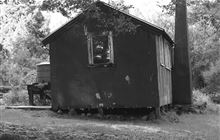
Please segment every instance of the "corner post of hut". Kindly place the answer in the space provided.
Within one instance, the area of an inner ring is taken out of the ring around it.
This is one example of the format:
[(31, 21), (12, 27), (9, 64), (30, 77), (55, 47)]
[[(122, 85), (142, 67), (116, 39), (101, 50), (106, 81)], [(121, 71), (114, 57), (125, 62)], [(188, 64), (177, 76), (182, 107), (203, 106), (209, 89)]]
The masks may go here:
[(187, 11), (186, 0), (176, 0), (176, 5), (175, 26), (175, 40), (174, 59), (174, 63), (172, 80), (173, 86), (173, 104), (186, 105), (188, 105), (192, 103), (192, 81), (191, 68), (189, 51), (188, 36), (187, 14)]

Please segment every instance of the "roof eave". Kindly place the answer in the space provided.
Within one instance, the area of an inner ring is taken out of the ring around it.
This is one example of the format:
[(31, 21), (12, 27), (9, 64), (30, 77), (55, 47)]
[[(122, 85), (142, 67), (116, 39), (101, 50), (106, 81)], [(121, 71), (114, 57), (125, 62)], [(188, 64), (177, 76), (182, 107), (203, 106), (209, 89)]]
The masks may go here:
[(71, 25), (73, 21), (81, 15), (81, 13), (79, 13), (79, 14), (70, 20), (68, 21), (60, 27), (45, 37), (42, 41), (43, 45), (47, 45), (52, 39), (52, 36), (54, 36), (63, 29), (64, 29), (65, 26), (70, 25)]
[[(170, 37), (165, 31), (164, 29), (151, 23), (137, 17), (119, 10), (112, 6), (108, 4), (103, 2), (98, 1), (93, 4), (100, 3), (108, 7), (118, 11), (124, 14), (125, 15), (126, 15), (133, 18), (134, 19), (135, 19), (153, 28), (154, 29), (158, 30), (159, 31), (163, 33), (161, 34), (164, 34), (170, 42), (174, 44), (173, 40)], [(64, 24), (56, 30), (50, 34), (42, 40), (43, 45), (46, 45), (50, 43), (53, 38), (54, 37), (67, 26), (72, 24), (80, 15), (82, 15), (83, 12), (80, 13), (75, 17), (69, 21)]]

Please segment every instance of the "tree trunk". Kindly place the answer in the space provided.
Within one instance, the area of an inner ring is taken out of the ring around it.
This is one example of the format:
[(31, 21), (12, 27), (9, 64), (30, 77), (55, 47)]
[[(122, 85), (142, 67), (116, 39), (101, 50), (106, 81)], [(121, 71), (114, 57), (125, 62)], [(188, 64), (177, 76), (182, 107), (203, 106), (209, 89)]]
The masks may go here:
[(175, 26), (175, 43), (174, 56), (174, 64), (172, 78), (173, 82), (173, 103), (175, 104), (179, 104), (184, 105), (193, 103), (192, 102), (192, 81), (190, 59), (189, 52), (188, 35), (187, 14), (186, 0), (176, 0), (176, 5)]

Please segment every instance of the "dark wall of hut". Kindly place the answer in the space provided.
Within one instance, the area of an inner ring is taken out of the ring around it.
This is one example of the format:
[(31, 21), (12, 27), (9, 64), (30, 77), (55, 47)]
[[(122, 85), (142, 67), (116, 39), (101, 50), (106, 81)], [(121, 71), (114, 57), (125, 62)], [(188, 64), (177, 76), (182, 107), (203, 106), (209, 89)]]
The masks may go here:
[(143, 27), (139, 26), (135, 35), (126, 34), (115, 36), (113, 31), (114, 63), (111, 67), (89, 67), (88, 56), (87, 39), (84, 33), (83, 27), (75, 24), (74, 25), (57, 37), (50, 45), (51, 71), (51, 79), (53, 98), (53, 108), (61, 107), (62, 108), (73, 107), (77, 108), (82, 107), (96, 107), (100, 106), (109, 107), (134, 107), (159, 106), (159, 99), (157, 73), (156, 46), (154, 33)]

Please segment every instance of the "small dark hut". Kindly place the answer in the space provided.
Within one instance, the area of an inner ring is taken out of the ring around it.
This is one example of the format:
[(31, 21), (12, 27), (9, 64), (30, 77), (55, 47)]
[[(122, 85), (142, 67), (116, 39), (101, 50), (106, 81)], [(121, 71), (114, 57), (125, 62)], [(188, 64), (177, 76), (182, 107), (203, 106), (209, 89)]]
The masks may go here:
[(135, 25), (137, 25), (136, 31), (132, 33), (127, 32), (116, 34), (114, 30), (108, 29), (100, 31), (89, 29), (90, 22), (86, 22), (88, 26), (85, 26), (85, 13), (79, 14), (79, 15), (51, 34), (43, 40), (43, 45), (49, 45), (50, 49), (51, 80), (52, 98), (52, 110), (72, 108), (138, 108), (155, 107), (155, 108), (172, 103), (172, 79), (171, 75), (172, 67), (173, 49), (174, 43), (163, 29), (131, 15), (116, 9), (105, 3), (97, 1), (99, 2), (93, 3), (103, 12), (112, 13), (110, 12), (115, 12), (129, 19)]

